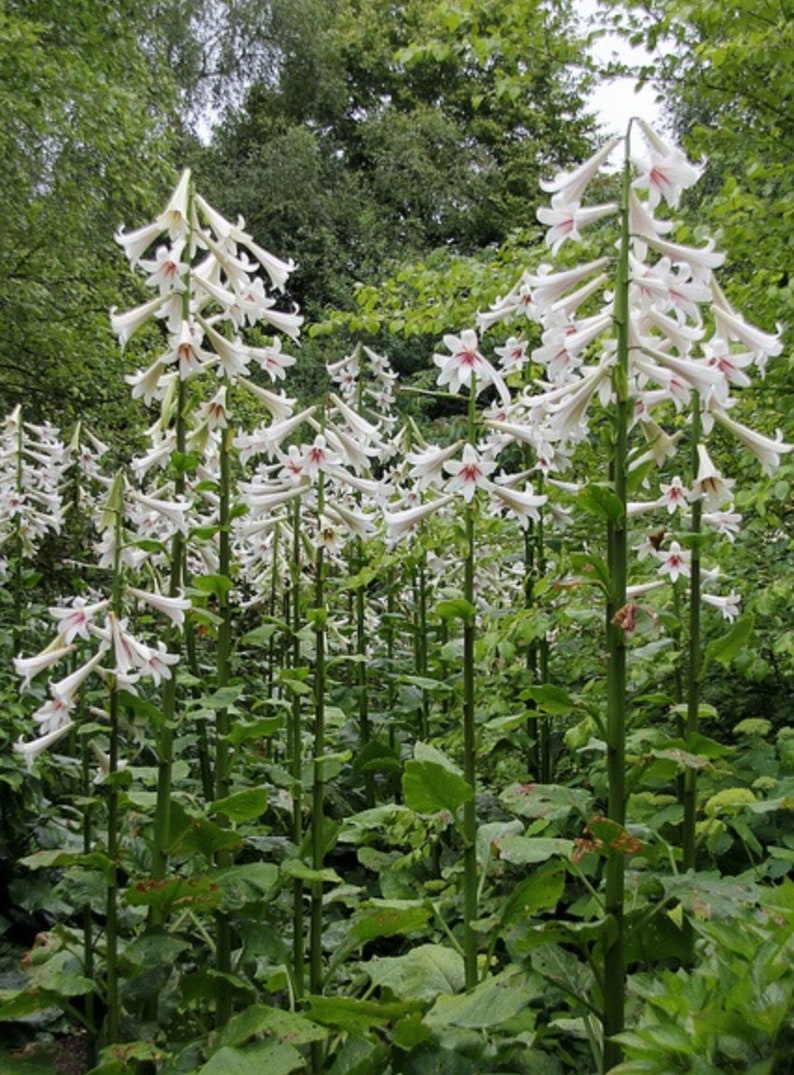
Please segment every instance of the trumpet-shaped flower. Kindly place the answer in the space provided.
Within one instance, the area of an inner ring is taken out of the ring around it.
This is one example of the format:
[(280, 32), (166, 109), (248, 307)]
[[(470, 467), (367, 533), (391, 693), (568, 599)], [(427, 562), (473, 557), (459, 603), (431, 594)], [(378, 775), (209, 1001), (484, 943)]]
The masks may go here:
[(14, 751), (22, 755), (26, 768), (31, 769), (37, 758), (45, 751), (65, 736), (74, 726), (74, 721), (68, 720), (52, 730), (33, 740), (25, 741), (21, 738), (13, 746)]
[(780, 465), (780, 456), (789, 453), (794, 449), (794, 445), (783, 442), (782, 433), (778, 430), (776, 439), (769, 438), (735, 421), (727, 416), (723, 410), (715, 408), (712, 414), (717, 421), (732, 433), (758, 458), (766, 472), (770, 474)]
[(613, 150), (622, 139), (618, 137), (614, 137), (605, 143), (586, 161), (571, 171), (558, 173), (552, 180), (541, 180), (540, 184), (542, 189), (547, 192), (559, 195), (562, 204), (572, 204), (580, 202), (587, 186)]
[(493, 384), (505, 402), (509, 401), (509, 393), (500, 375), (479, 351), (477, 334), (471, 329), (464, 329), (459, 337), (448, 333), (443, 337), (444, 343), (451, 353), (448, 355), (434, 354), (433, 361), (441, 369), (436, 383), (441, 386), (448, 384), (451, 393), (458, 394), (462, 386), (471, 387), (473, 382), (476, 395), (489, 384)]
[[(28, 687), (32, 679), (36, 677), (39, 673), (51, 667), (76, 648), (74, 643), (68, 645), (52, 644), (38, 654), (28, 658), (15, 657), (13, 661), (16, 674), (24, 678), (20, 689)], [(59, 644), (62, 640), (59, 635), (55, 642)]]
[(551, 207), (541, 206), (536, 213), (537, 219), (548, 228), (545, 239), (554, 256), (567, 239), (581, 240), (580, 229), (606, 216), (614, 214), (617, 208), (616, 202), (590, 207), (582, 207), (578, 204), (565, 201), (562, 195), (555, 195), (552, 199)]
[(51, 616), (57, 620), (57, 633), (63, 640), (64, 645), (68, 645), (77, 637), (89, 640), (89, 626), (96, 616), (109, 607), (110, 601), (106, 599), (91, 604), (87, 603), (85, 598), (75, 596), (70, 607), (50, 607), (48, 611)]
[(192, 607), (190, 599), (180, 596), (168, 596), (131, 587), (127, 587), (127, 592), (138, 600), (148, 605), (164, 615), (175, 625), (181, 627), (184, 623), (184, 613)]
[(697, 450), (699, 465), (697, 475), (694, 482), (691, 498), (702, 500), (706, 512), (713, 512), (723, 504), (731, 502), (733, 498), (732, 488), (735, 483), (733, 479), (725, 479), (714, 465), (709, 455), (706, 446), (698, 443)]
[(416, 529), (421, 522), (453, 501), (454, 497), (452, 494), (445, 494), (434, 500), (425, 502), (410, 508), (396, 511), (384, 510), (383, 515), (388, 534), (391, 539), (399, 538)]
[(733, 622), (739, 614), (741, 599), (737, 593), (733, 592), (723, 596), (704, 593), (700, 595), (703, 602), (717, 609), (727, 621)]
[(688, 550), (683, 550), (677, 541), (672, 541), (669, 550), (653, 550), (654, 554), (660, 561), (662, 566), (658, 569), (660, 574), (667, 575), (672, 582), (676, 582), (679, 577), (689, 578), (691, 572), (690, 567), (691, 555)]
[(451, 491), (460, 490), (466, 503), (471, 502), (477, 488), (487, 486), (486, 480), (496, 467), (496, 462), (481, 457), (474, 447), (467, 442), (464, 446), (461, 460), (446, 460), (443, 465), (444, 469), (451, 477), (447, 484), (447, 489)]

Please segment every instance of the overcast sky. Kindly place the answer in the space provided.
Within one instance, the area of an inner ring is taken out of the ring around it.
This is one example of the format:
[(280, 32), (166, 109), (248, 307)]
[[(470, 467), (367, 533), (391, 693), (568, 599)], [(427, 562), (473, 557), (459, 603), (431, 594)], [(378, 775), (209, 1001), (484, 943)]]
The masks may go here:
[[(656, 91), (647, 86), (637, 93), (635, 80), (621, 77), (599, 85), (591, 98), (592, 106), (602, 120), (606, 134), (624, 134), (629, 120), (633, 116), (638, 116), (655, 126), (659, 122), (660, 110), (656, 102)], [(640, 64), (647, 61), (649, 54), (642, 48), (630, 48), (622, 38), (614, 34), (609, 34), (597, 40), (592, 48), (592, 54), (599, 62), (606, 62), (616, 57), (625, 62)], [(597, 11), (597, 0), (578, 0), (577, 8), (586, 27), (588, 17)]]

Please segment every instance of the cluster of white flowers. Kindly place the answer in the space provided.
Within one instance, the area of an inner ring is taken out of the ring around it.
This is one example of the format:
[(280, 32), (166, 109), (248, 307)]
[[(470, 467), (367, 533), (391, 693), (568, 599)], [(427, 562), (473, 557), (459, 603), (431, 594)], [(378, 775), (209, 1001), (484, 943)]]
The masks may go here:
[[(64, 511), (62, 493), (64, 474), (70, 463), (69, 455), (56, 429), (47, 423), (37, 425), (23, 421), (21, 407), (17, 406), (5, 419), (0, 430), (0, 550), (14, 538), (19, 544), (12, 554), (30, 558), (47, 532), (60, 532)], [(7, 562), (3, 559), (0, 564), (4, 569)]]
[[(646, 142), (646, 157), (634, 162), (635, 176), (628, 193), (628, 392), (633, 410), (632, 428), (641, 430), (644, 439), (631, 464), (635, 468), (652, 461), (659, 468), (674, 458), (682, 430), (665, 433), (665, 422), (673, 420), (697, 393), (703, 430), (708, 436), (715, 423), (737, 437), (770, 471), (793, 446), (757, 433), (731, 418), (732, 388), (748, 385), (752, 365), (763, 375), (768, 359), (781, 353), (780, 338), (749, 325), (728, 303), (712, 273), (724, 261), (711, 240), (701, 247), (680, 245), (665, 238), (675, 223), (654, 214), (660, 203), (676, 209), (683, 191), (696, 182), (701, 171), (643, 122), (637, 120)], [(500, 401), (485, 414), (485, 423), (495, 436), (475, 449), (467, 444), (462, 461), (452, 465), (455, 484), (472, 496), (475, 486), (493, 491), (493, 459), (510, 443), (517, 442), (532, 449), (536, 468), (549, 477), (567, 469), (576, 444), (589, 436), (592, 401), (608, 406), (615, 400), (616, 324), (615, 289), (606, 289), (610, 259), (603, 257), (557, 273), (549, 264), (523, 274), (511, 291), (477, 318), (481, 333), (499, 324), (537, 324), (542, 343), (533, 348), (520, 330), (494, 351), (498, 361), (492, 364), (482, 355), (477, 335), (472, 328), (443, 340), (451, 354), (434, 358), (441, 371), (437, 381), (455, 393), (474, 378), (475, 392), (492, 384)], [(698, 470), (687, 489), (678, 473), (648, 501), (627, 506), (630, 518), (658, 509), (672, 517), (700, 501), (703, 523), (732, 540), (742, 519), (733, 508), (732, 480), (723, 478), (701, 444)], [(580, 229), (619, 212), (617, 203), (582, 207), (586, 189), (621, 139), (612, 139), (586, 163), (543, 184), (552, 195), (552, 208), (538, 210), (539, 220), (548, 225), (547, 242), (555, 254), (566, 241), (580, 239)], [(664, 549), (652, 549), (661, 574), (674, 580), (688, 572), (689, 553), (674, 540)], [(511, 372), (539, 366), (543, 375), (509, 399), (506, 394)], [(730, 618), (736, 615), (736, 594), (724, 599), (705, 594), (704, 599)], [(603, 307), (592, 312), (590, 301), (601, 292)]]
[[(14, 658), (15, 671), (22, 679), (23, 690), (31, 689), (31, 681), (75, 652), (82, 659), (89, 648), (91, 652), (76, 669), (59, 679), (50, 679), (46, 696), (32, 716), (40, 734), (29, 742), (21, 738), (14, 746), (29, 766), (46, 749), (65, 735), (74, 725), (73, 715), (79, 699), (80, 689), (92, 675), (100, 676), (116, 688), (135, 693), (135, 683), (148, 678), (156, 685), (171, 677), (171, 667), (179, 660), (161, 640), (147, 643), (130, 629), (129, 619), (113, 609), (111, 597), (94, 594), (90, 597), (77, 596), (49, 609), (49, 614), (56, 624), (56, 635), (41, 652), (31, 657)], [(130, 607), (141, 604), (166, 617), (171, 623), (181, 627), (190, 601), (180, 596), (170, 597), (130, 586), (125, 588), (125, 603)], [(107, 549), (115, 547), (115, 540), (106, 535), (118, 532), (117, 513), (122, 512), (123, 483), (118, 479), (111, 488), (110, 501), (100, 516), (99, 528)]]

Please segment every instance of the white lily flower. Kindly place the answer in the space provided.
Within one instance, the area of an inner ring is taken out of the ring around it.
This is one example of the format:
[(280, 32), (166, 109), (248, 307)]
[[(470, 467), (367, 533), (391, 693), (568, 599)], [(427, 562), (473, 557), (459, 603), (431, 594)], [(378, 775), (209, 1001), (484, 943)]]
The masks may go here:
[(117, 313), (115, 306), (111, 308), (110, 313), (111, 326), (114, 333), (118, 336), (122, 349), (134, 333), (163, 308), (163, 298), (160, 294), (140, 305), (122, 313)]
[(730, 622), (733, 622), (739, 614), (741, 599), (738, 593), (733, 592), (724, 596), (702, 593), (701, 598), (703, 602), (715, 608), (721, 612), (722, 616)]
[(770, 474), (780, 465), (780, 456), (789, 453), (794, 449), (794, 445), (782, 442), (782, 432), (778, 430), (776, 439), (769, 438), (729, 418), (723, 410), (715, 408), (713, 412), (714, 418), (722, 425), (731, 432), (759, 459), (766, 473)]
[(390, 538), (395, 539), (413, 531), (417, 526), (431, 515), (445, 507), (454, 500), (454, 496), (450, 494), (445, 494), (432, 501), (427, 501), (416, 506), (399, 511), (388, 511), (384, 510), (383, 515), (385, 524)]
[(622, 141), (622, 137), (616, 136), (605, 143), (586, 161), (571, 171), (558, 173), (552, 180), (540, 180), (541, 189), (549, 193), (558, 193), (565, 204), (577, 203), (581, 201), (582, 196), (588, 184), (615, 147)]
[(706, 512), (713, 512), (723, 504), (731, 502), (733, 498), (732, 488), (735, 483), (734, 479), (725, 479), (714, 465), (708, 453), (706, 446), (698, 443), (697, 450), (699, 464), (698, 473), (693, 484), (692, 499), (701, 499)]
[(168, 596), (131, 587), (127, 587), (127, 593), (165, 615), (171, 622), (180, 627), (184, 624), (184, 613), (192, 607), (190, 599), (180, 596)]
[(70, 720), (53, 730), (31, 741), (23, 741), (21, 737), (13, 746), (14, 751), (22, 755), (27, 768), (31, 769), (36, 759), (46, 750), (65, 736), (74, 726), (74, 722)]
[(51, 667), (76, 648), (75, 644), (63, 645), (60, 634), (51, 645), (36, 655), (28, 658), (14, 657), (13, 662), (16, 674), (24, 678), (20, 689), (28, 688), (32, 679), (41, 672)]

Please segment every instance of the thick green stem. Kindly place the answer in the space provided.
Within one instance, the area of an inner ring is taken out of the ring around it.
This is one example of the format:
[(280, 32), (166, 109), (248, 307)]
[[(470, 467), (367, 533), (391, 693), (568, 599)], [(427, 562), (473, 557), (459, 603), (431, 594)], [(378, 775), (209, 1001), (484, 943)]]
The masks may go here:
[[(118, 907), (120, 855), (119, 823), (120, 819), (119, 789), (116, 781), (119, 759), (119, 695), (117, 679), (113, 677), (110, 684), (109, 705), (109, 757), (107, 783), (107, 852), (110, 865), (106, 899), (106, 997), (105, 1044), (113, 1044), (119, 1040), (120, 1024), (120, 1005), (118, 981)], [(118, 474), (110, 495), (108, 506), (115, 512), (115, 530), (113, 588), (111, 603), (112, 613), (118, 621), (121, 617), (123, 586), (120, 557), (123, 538), (123, 481)]]
[[(91, 773), (91, 755), (88, 737), (84, 734), (81, 738), (81, 770), (82, 792), (86, 804), (83, 811), (83, 853), (87, 855), (93, 850), (93, 812), (90, 802), (93, 792)], [(93, 981), (95, 976), (93, 914), (90, 901), (82, 907), (83, 941), (83, 975)], [(85, 995), (85, 1020), (87, 1028), (87, 1060), (90, 1067), (96, 1066), (97, 1057), (96, 1010), (96, 995), (92, 989)]]
[[(302, 728), (301, 697), (297, 692), (292, 697), (289, 728), (289, 750), (292, 780), (292, 837), (295, 848), (299, 849), (303, 840)], [(294, 500), (292, 527), (293, 531), (292, 552), (290, 567), (291, 577), (291, 662), (293, 668), (298, 668), (301, 662), (300, 643), (300, 631), (302, 626), (300, 592), (301, 544), (300, 540), (301, 510), (300, 498)], [(304, 990), (304, 927), (303, 884), (299, 878), (295, 878), (293, 884), (293, 964), (296, 997), (302, 997)]]
[[(688, 749), (692, 749), (690, 739), (699, 731), (700, 675), (700, 593), (701, 577), (699, 535), (701, 530), (702, 502), (697, 498), (691, 505), (691, 531), (694, 537), (691, 550), (689, 618), (689, 660), (685, 733)], [(695, 869), (696, 778), (696, 771), (689, 767), (684, 774), (682, 851), (682, 865), (684, 870)], [(701, 433), (700, 406), (698, 394), (694, 393), (692, 413), (692, 466), (693, 480), (698, 468), (698, 456), (697, 449)]]
[[(324, 804), (325, 794), (323, 764), (325, 745), (325, 666), (326, 649), (325, 563), (323, 546), (317, 546), (315, 558), (315, 607), (314, 612), (315, 658), (314, 693), (313, 765), (311, 828), (312, 868), (319, 871), (324, 868)], [(309, 975), (311, 992), (317, 994), (322, 991), (323, 977), (322, 937), (323, 931), (322, 883), (314, 881), (311, 887)], [(322, 471), (318, 480), (318, 516), (322, 516), (324, 485)]]
[[(164, 880), (167, 872), (171, 806), (174, 726), (176, 713), (176, 676), (164, 681), (161, 706), (162, 714), (162, 723), (159, 730), (157, 747), (158, 767), (157, 798), (155, 812), (152, 857), (152, 878), (157, 881)], [(185, 547), (185, 536), (178, 530), (172, 537), (169, 588), (169, 596), (179, 596), (182, 588)], [(186, 433), (184, 416), (185, 394), (184, 382), (179, 380), (176, 409), (176, 452), (184, 459)], [(185, 490), (184, 472), (180, 469), (175, 481), (175, 496), (181, 499)], [(149, 924), (161, 926), (163, 919), (162, 912), (152, 907)], [(172, 643), (178, 644), (179, 631), (173, 630)]]
[[(610, 592), (607, 604), (608, 693), (607, 712), (607, 739), (608, 817), (623, 827), (626, 807), (625, 753), (627, 697), (626, 684), (626, 636), (616, 617), (626, 604), (628, 550), (627, 501), (629, 398), (629, 216), (628, 201), (631, 173), (627, 150), (623, 181), (620, 248), (615, 285), (614, 314), (617, 337), (617, 352), (613, 378), (615, 402), (611, 475), (620, 512), (608, 525), (608, 563), (610, 575)], [(625, 857), (618, 852), (607, 859), (605, 910), (614, 925), (611, 939), (604, 941), (604, 1071), (620, 1062), (623, 1050), (610, 1038), (623, 1031), (625, 1003), (624, 930)]]
[[(219, 530), (219, 575), (224, 582), (219, 595), (219, 619), (216, 664), (216, 688), (221, 689), (228, 684), (231, 667), (232, 610), (229, 598), (231, 563), (230, 505), (231, 497), (231, 453), (234, 430), (230, 426), (224, 432), (220, 447)], [(229, 795), (231, 783), (231, 752), (229, 742), (230, 718), (228, 709), (224, 708), (216, 711), (215, 799), (222, 799)], [(232, 970), (231, 951), (232, 947), (231, 924), (227, 915), (221, 912), (216, 915), (216, 968), (220, 975), (230, 975)], [(218, 982), (216, 998), (216, 1026), (224, 1026), (232, 1014), (231, 991), (221, 977)], [(232, 866), (233, 856), (229, 850), (220, 850), (215, 858), (219, 868)], [(218, 816), (218, 824), (222, 826), (228, 824), (226, 817)]]
[[(475, 654), (476, 620), (474, 609), (474, 534), (475, 530), (474, 517), (475, 509), (473, 503), (465, 507), (464, 598), (469, 607), (464, 625), (463, 642), (463, 769), (465, 778), (471, 789), (473, 796), (463, 805), (463, 825), (464, 847), (463, 861), (464, 881), (464, 956), (466, 988), (471, 990), (478, 981), (477, 956), (477, 935), (472, 926), (477, 916), (478, 875), (476, 849), (476, 736), (475, 713)], [(474, 444), (476, 432), (475, 427), (476, 405), (475, 382), (473, 377), (469, 390), (469, 443)]]
[[(685, 737), (688, 750), (695, 750), (692, 740), (699, 730), (701, 647), (700, 635), (701, 585), (700, 541), (702, 506), (701, 500), (697, 499), (692, 502), (691, 515), (691, 530), (693, 537), (691, 552), (689, 590), (689, 651), (685, 730)], [(682, 867), (684, 871), (696, 869), (696, 858), (697, 773), (694, 768), (689, 767), (684, 771), (682, 785), (683, 824), (682, 829)], [(693, 393), (692, 414), (692, 480), (698, 472), (698, 446), (701, 436), (700, 400), (698, 393)], [(685, 935), (688, 952), (687, 962), (691, 964), (694, 958), (695, 933), (689, 920), (685, 924)]]
[[(369, 680), (367, 663), (366, 602), (366, 595), (364, 586), (360, 586), (356, 591), (355, 613), (356, 623), (356, 651), (359, 661), (357, 666), (358, 708), (360, 747), (365, 749), (371, 738), (369, 708), (369, 696), (368, 692)], [(375, 792), (374, 773), (365, 770), (364, 777), (365, 801), (369, 809), (375, 805)], [(363, 570), (365, 562), (363, 541), (359, 538), (357, 542), (357, 571)]]
[[(416, 592), (416, 607), (417, 611), (415, 656), (416, 660), (417, 674), (421, 677), (428, 677), (427, 632), (427, 593), (426, 554), (423, 548), (419, 558)], [(427, 691), (423, 690), (419, 719), (419, 739), (426, 742), (430, 735), (429, 725), (430, 703)]]

